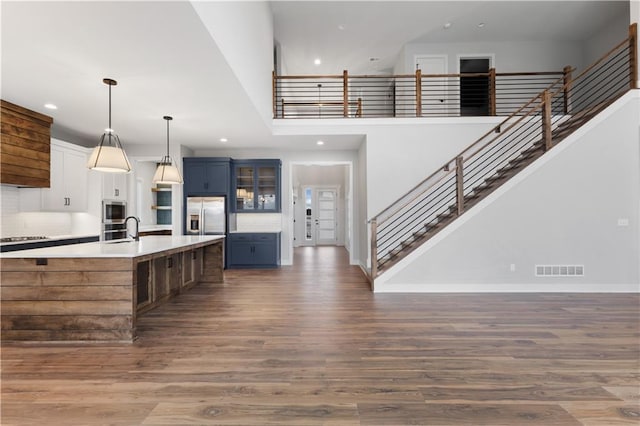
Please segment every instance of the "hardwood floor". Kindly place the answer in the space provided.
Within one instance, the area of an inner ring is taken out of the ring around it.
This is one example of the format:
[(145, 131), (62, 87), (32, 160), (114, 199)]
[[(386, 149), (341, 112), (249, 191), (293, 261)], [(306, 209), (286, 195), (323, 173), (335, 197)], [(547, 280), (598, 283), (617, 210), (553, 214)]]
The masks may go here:
[(127, 345), (2, 345), (2, 425), (187, 425), (192, 424), (277, 425), (416, 425), (599, 425), (638, 424), (640, 419), (639, 294), (373, 294), (359, 267), (349, 266), (346, 252), (338, 247), (297, 248), (294, 267), (262, 271), (226, 271), (226, 284), (203, 284), (139, 318), (138, 341)]

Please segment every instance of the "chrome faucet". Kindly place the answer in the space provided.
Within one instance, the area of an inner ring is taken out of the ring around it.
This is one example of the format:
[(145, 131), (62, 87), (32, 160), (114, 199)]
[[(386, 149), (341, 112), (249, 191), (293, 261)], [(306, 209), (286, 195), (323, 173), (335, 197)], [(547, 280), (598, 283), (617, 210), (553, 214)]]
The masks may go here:
[(135, 241), (139, 241), (139, 218), (138, 218), (134, 216), (129, 216), (124, 220), (125, 227), (126, 229), (129, 219), (133, 219), (134, 220), (136, 224), (135, 229), (135, 233), (134, 235), (130, 235)]

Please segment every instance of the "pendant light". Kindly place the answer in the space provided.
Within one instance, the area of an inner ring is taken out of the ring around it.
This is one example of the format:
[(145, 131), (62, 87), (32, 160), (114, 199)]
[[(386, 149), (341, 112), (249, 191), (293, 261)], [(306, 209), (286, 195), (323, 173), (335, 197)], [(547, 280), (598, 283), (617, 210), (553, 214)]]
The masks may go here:
[(108, 127), (102, 135), (99, 145), (95, 147), (87, 163), (88, 168), (96, 171), (116, 173), (126, 173), (131, 172), (132, 168), (118, 136), (113, 131), (111, 127), (111, 87), (118, 84), (115, 80), (108, 78), (104, 78), (103, 81), (109, 88), (109, 120)]
[(169, 123), (173, 118), (170, 116), (164, 116), (163, 119), (165, 119), (167, 123), (167, 151), (166, 156), (164, 156), (158, 166), (153, 178), (153, 183), (160, 184), (182, 184), (183, 182), (182, 177), (177, 167), (172, 164), (172, 160), (169, 154)]

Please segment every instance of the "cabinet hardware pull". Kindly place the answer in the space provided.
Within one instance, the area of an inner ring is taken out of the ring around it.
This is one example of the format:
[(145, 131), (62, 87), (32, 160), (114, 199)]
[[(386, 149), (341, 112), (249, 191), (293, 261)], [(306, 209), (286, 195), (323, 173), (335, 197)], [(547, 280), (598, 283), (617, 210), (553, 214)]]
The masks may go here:
[(172, 268), (173, 264), (173, 259), (172, 257), (168, 257), (167, 260), (167, 266), (169, 269)]
[(119, 189), (116, 189), (114, 190), (115, 196), (119, 196)]

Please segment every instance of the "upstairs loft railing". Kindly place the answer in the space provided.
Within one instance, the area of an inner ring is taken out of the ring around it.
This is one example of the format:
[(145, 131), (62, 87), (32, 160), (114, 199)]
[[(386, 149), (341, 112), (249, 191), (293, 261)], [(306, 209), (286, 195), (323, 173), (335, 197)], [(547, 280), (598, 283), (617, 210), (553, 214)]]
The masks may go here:
[(279, 76), (273, 73), (273, 118), (407, 117), (478, 116), (506, 116), (514, 112), (526, 101), (559, 79), (566, 83), (570, 81), (573, 69), (567, 65), (562, 71), (542, 72), (497, 73), (494, 68), (485, 73), (439, 74), (424, 74), (420, 69), (409, 75), (349, 75), (346, 70), (340, 75), (316, 76)]
[(637, 34), (637, 23), (630, 26), (629, 37), (573, 79), (559, 78), (454, 158), (449, 161), (389, 207), (371, 219), (371, 277), (374, 278), (430, 238), (503, 183), (631, 89), (635, 89), (638, 77)]

